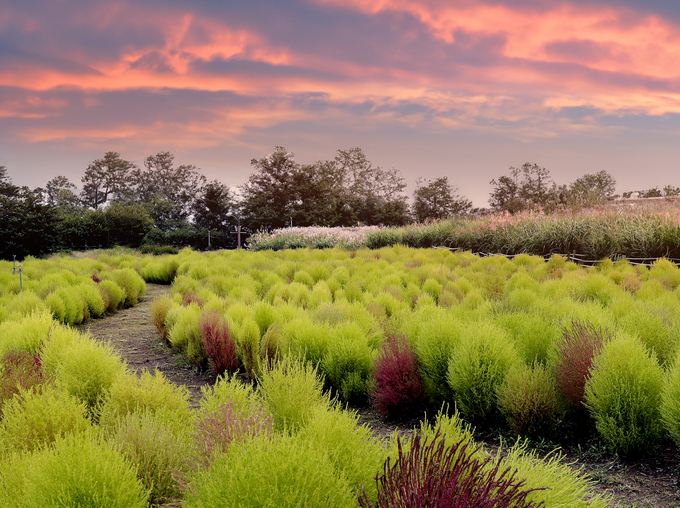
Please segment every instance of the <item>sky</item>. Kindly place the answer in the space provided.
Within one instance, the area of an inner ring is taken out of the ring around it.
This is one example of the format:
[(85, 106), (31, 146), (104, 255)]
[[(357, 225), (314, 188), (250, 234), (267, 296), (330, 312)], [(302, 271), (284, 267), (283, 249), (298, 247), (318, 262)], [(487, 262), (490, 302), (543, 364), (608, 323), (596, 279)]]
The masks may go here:
[(0, 2), (0, 165), (5, 165), (14, 184), (37, 187), (62, 174), (78, 185), (88, 164), (111, 150), (140, 165), (146, 157), (165, 150), (174, 153), (176, 164), (195, 164), (207, 178), (237, 187), (252, 173), (251, 159), (264, 157), (280, 145), (293, 152), (300, 164), (335, 158), (336, 150), (360, 147), (375, 166), (399, 169), (412, 195), (418, 178), (431, 179), (444, 176), (477, 206), (487, 206), (492, 179), (508, 173), (509, 167), (531, 162), (547, 168), (558, 185), (605, 169), (616, 178), (618, 192), (680, 183), (680, 3), (670, 0), (272, 0), (7, 0)]

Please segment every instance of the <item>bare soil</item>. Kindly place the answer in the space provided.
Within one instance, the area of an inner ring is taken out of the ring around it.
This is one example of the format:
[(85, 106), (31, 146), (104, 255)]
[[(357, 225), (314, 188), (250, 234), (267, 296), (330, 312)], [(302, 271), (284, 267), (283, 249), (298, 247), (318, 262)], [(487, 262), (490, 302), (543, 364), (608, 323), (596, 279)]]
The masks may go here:
[[(584, 442), (580, 447), (573, 438), (561, 444), (566, 462), (588, 474), (594, 482), (594, 493), (612, 494), (614, 500), (610, 506), (624, 508), (680, 508), (680, 454), (675, 446), (669, 441), (651, 455), (632, 459), (614, 456), (592, 441)], [(96, 339), (109, 342), (127, 363), (129, 369), (136, 372), (160, 370), (171, 383), (186, 386), (190, 394), (192, 407), (197, 407), (201, 396), (201, 387), (213, 385), (215, 377), (197, 370), (186, 361), (183, 356), (176, 353), (159, 337), (150, 319), (150, 309), (152, 301), (169, 293), (170, 286), (147, 284), (147, 291), (137, 306), (89, 323), (83, 327)], [(385, 438), (396, 432), (407, 438), (418, 424), (416, 420), (397, 423), (384, 423), (370, 407), (358, 408), (361, 422), (371, 427), (378, 436)], [(477, 433), (476, 438), (492, 449), (500, 445), (501, 436), (491, 433)], [(533, 443), (529, 445), (540, 454), (546, 454), (553, 450), (560, 437), (550, 443)], [(506, 434), (502, 440), (507, 443), (514, 440)]]

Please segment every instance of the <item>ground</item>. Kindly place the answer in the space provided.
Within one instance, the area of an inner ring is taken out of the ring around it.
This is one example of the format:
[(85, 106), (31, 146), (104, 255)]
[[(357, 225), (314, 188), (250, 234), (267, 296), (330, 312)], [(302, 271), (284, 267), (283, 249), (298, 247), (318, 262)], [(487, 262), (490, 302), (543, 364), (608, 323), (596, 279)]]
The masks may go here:
[[(580, 446), (572, 442), (562, 444), (566, 460), (589, 475), (593, 481), (595, 493), (610, 493), (614, 500), (612, 505), (624, 508), (680, 508), (680, 455), (676, 447), (667, 441), (659, 450), (644, 458), (628, 459), (614, 456), (592, 444)], [(160, 370), (170, 382), (188, 387), (193, 407), (197, 407), (201, 394), (201, 387), (211, 385), (215, 379), (208, 374), (199, 372), (179, 355), (174, 353), (160, 338), (150, 320), (150, 307), (153, 300), (169, 293), (169, 286), (147, 284), (147, 291), (138, 305), (102, 319), (92, 321), (84, 326), (94, 338), (109, 342), (127, 363), (130, 369), (137, 372)], [(387, 437), (395, 431), (407, 436), (418, 422), (384, 423), (369, 407), (359, 408), (361, 423), (368, 425), (381, 437)], [(498, 434), (477, 434), (480, 440), (490, 447), (498, 447), (500, 440)], [(547, 453), (554, 448), (554, 444), (532, 443), (533, 447), (540, 453)], [(509, 436), (504, 437), (506, 444)]]

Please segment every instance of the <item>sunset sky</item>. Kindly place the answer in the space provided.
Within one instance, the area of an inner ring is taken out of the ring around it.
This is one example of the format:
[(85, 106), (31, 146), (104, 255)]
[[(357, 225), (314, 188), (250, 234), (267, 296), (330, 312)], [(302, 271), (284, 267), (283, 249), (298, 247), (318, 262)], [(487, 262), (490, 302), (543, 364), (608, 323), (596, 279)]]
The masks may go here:
[(478, 206), (487, 206), (491, 180), (528, 161), (547, 168), (558, 183), (567, 183), (584, 174), (607, 170), (617, 179), (617, 192), (680, 184), (680, 2), (668, 0), (568, 0), (192, 0), (26, 0), (0, 3), (0, 159), (15, 184), (37, 187), (61, 173), (78, 185), (88, 163), (112, 150), (141, 165), (143, 158), (164, 150), (174, 153), (178, 164), (196, 164), (207, 177), (237, 187), (251, 174), (250, 160), (271, 153), (277, 145), (287, 147), (301, 164), (333, 158), (337, 150), (360, 146), (374, 165), (401, 170), (412, 195), (416, 178), (445, 176)]

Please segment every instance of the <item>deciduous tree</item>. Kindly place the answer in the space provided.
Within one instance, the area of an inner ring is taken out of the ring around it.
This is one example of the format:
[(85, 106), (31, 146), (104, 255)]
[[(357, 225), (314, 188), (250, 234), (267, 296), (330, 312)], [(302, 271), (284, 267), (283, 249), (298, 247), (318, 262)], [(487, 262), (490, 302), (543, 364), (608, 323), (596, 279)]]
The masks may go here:
[(81, 194), (81, 199), (84, 205), (95, 210), (107, 202), (110, 198), (116, 201), (131, 199), (130, 179), (133, 171), (137, 167), (132, 163), (121, 158), (119, 152), (107, 152), (102, 159), (98, 159), (89, 164), (81, 180), (83, 187)]
[(416, 183), (417, 187), (413, 196), (414, 200), (412, 209), (414, 218), (419, 222), (424, 222), (429, 219), (439, 220), (451, 217), (468, 212), (472, 207), (472, 202), (465, 197), (457, 194), (457, 189), (450, 184), (447, 177), (443, 176), (432, 180), (426, 180), (420, 177)]
[(494, 188), (491, 193), (489, 202), (492, 208), (499, 210), (505, 210), (513, 213), (528, 209), (549, 209), (555, 206), (558, 200), (557, 188), (546, 168), (541, 167), (534, 163), (527, 162), (519, 168), (509, 167), (510, 175), (500, 176), (497, 182), (494, 178), (490, 183)]

